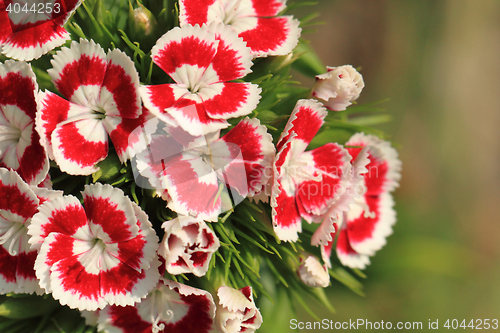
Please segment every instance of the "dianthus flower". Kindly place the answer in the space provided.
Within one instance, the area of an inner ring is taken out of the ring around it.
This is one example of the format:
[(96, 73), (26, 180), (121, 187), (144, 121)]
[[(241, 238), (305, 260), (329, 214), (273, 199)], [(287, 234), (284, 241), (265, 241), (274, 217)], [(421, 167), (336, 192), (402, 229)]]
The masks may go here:
[(32, 217), (37, 211), (40, 204), (48, 200), (62, 195), (62, 192), (51, 191), (26, 184), (15, 171), (0, 168), (0, 283), (0, 294), (13, 293), (33, 293), (42, 294), (43, 290), (39, 287), (35, 274), (34, 267), (37, 251), (30, 249), (28, 230)]
[(0, 49), (2, 53), (9, 57), (19, 60), (28, 60), (36, 59), (53, 49), (61, 45), (70, 38), (70, 34), (63, 27), (72, 14), (78, 7), (81, 3), (81, 0), (63, 0), (47, 1), (25, 0), (0, 0)]
[(254, 57), (261, 57), (283, 55), (290, 53), (296, 47), (301, 31), (298, 21), (291, 16), (277, 16), (286, 6), (286, 0), (180, 0), (180, 9), (179, 18), (181, 26), (187, 25), (221, 23), (231, 26), (251, 49)]
[[(399, 185), (401, 162), (398, 158), (397, 151), (391, 147), (389, 142), (382, 140), (375, 136), (358, 133), (351, 137), (346, 144), (348, 150), (353, 157), (353, 164), (360, 159), (368, 158), (369, 163), (366, 167), (369, 171), (362, 176), (366, 191), (361, 197), (355, 198), (348, 211), (339, 215), (338, 222), (339, 227), (336, 250), (342, 264), (349, 267), (363, 269), (370, 263), (369, 257), (372, 256), (386, 244), (386, 237), (392, 233), (392, 227), (396, 221), (396, 214), (393, 208), (394, 202), (390, 193)], [(331, 235), (332, 241), (322, 246), (322, 258), (330, 268), (330, 258), (335, 232)], [(367, 156), (363, 155), (366, 150)]]
[(22, 62), (9, 61), (0, 65), (0, 166), (15, 170), (29, 185), (37, 185), (46, 178), (49, 168), (49, 162), (45, 150), (40, 144), (40, 138), (35, 129), (35, 122), (37, 107), (37, 100), (38, 88), (35, 76), (29, 64)]
[(205, 27), (186, 25), (181, 28), (174, 28), (161, 37), (152, 50), (152, 60), (174, 80), (176, 84), (166, 84), (146, 86), (141, 87), (141, 96), (146, 107), (154, 114), (173, 126), (179, 126), (192, 135), (199, 136), (214, 132), (221, 129), (229, 127), (228, 119), (247, 115), (255, 109), (259, 101), (261, 89), (255, 84), (244, 82), (227, 82), (243, 78), (250, 71), (252, 64), (250, 50), (236, 33), (226, 26), (213, 24)]
[(31, 236), (29, 241), (33, 249), (40, 249), (35, 264), (35, 270), (40, 286), (50, 293), (64, 305), (82, 310), (96, 310), (109, 304), (132, 305), (148, 294), (158, 281), (159, 275), (157, 268), (156, 251), (158, 244), (158, 239), (146, 214), (119, 189), (97, 183), (92, 185), (87, 185), (82, 193), (84, 208), (76, 197), (70, 195), (53, 199), (41, 205), (38, 213), (33, 216), (28, 232)]
[(190, 332), (203, 333), (208, 333), (212, 331), (215, 314), (215, 304), (211, 295), (206, 291), (161, 278), (156, 288), (151, 291), (145, 299), (133, 306), (124, 307), (115, 305), (109, 306), (100, 311), (98, 321), (98, 330), (111, 333), (186, 333)]
[(335, 143), (329, 143), (323, 146), (307, 152), (305, 150), (324, 122), (327, 112), (321, 104), (313, 100), (299, 100), (296, 105), (277, 144), (277, 152), (274, 164), (274, 181), (271, 198), (272, 214), (274, 230), (280, 239), (286, 241), (296, 241), (302, 229), (301, 222), (303, 217), (309, 222), (315, 221), (315, 216), (320, 216), (327, 212), (328, 208), (345, 194), (350, 182), (351, 166), (350, 162), (351, 158), (347, 150)]
[(62, 171), (77, 175), (87, 175), (99, 170), (95, 165), (108, 156), (108, 134), (122, 163), (134, 155), (135, 145), (141, 141), (129, 139), (130, 133), (137, 127), (144, 123), (146, 115), (142, 110), (139, 94), (139, 77), (131, 59), (118, 49), (111, 50), (106, 55), (101, 47), (93, 42), (81, 39), (79, 43), (73, 41), (70, 48), (63, 48), (58, 51), (51, 62), (54, 68), (47, 70), (55, 86), (68, 101), (49, 91), (40, 93), (40, 108), (36, 121), (37, 130), (41, 137), (41, 143), (45, 146), (50, 158), (56, 161)]
[(261, 191), (263, 185), (267, 183), (271, 175), (267, 172), (271, 167), (275, 151), (271, 136), (267, 132), (266, 127), (260, 124), (259, 120), (246, 118), (241, 121), (220, 139), (218, 132), (206, 136), (194, 137), (180, 128), (162, 128), (155, 134), (151, 135), (151, 142), (146, 150), (138, 154), (136, 159), (137, 173), (147, 178), (153, 187), (160, 193), (163, 189), (167, 191), (168, 207), (181, 215), (190, 216), (209, 221), (216, 221), (218, 215), (222, 212), (232, 208), (232, 204), (224, 199), (229, 199), (229, 191), (236, 205), (247, 196), (252, 196)]

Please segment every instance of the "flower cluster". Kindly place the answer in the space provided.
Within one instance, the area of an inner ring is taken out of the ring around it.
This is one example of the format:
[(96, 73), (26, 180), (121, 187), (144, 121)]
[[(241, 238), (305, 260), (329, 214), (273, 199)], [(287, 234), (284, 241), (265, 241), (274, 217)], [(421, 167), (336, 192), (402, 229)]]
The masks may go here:
[[(259, 281), (260, 265), (268, 265), (279, 281), (294, 279), (317, 291), (330, 285), (331, 251), (335, 240), (339, 263), (350, 268), (365, 268), (371, 256), (383, 246), (396, 220), (391, 193), (399, 184), (401, 164), (389, 143), (373, 135), (355, 134), (343, 145), (331, 141), (308, 150), (325, 123), (339, 112), (356, 101), (364, 85), (361, 75), (352, 66), (328, 67), (328, 73), (319, 76), (311, 94), (318, 100), (277, 91), (282, 83), (279, 70), (291, 67), (301, 31), (298, 20), (280, 13), (286, 9), (285, 0), (179, 0), (179, 25), (161, 33), (150, 51), (150, 58), (120, 30), (127, 46), (106, 51), (100, 43), (113, 34), (105, 24), (96, 22), (101, 40), (94, 41), (70, 18), (82, 2), (56, 0), (49, 14), (21, 16), (9, 9), (18, 1), (0, 0), (0, 50), (11, 59), (0, 64), (0, 293), (48, 293), (61, 304), (80, 310), (89, 325), (97, 326), (99, 332), (255, 332), (264, 320), (253, 299), (264, 288)], [(134, 11), (130, 3), (132, 26), (149, 37), (160, 30), (147, 2)], [(53, 53), (40, 91), (31, 61), (62, 45), (70, 37), (74, 40)], [(102, 0), (87, 0), (81, 14), (93, 16), (89, 2), (95, 3), (94, 12), (101, 12)], [(61, 28), (69, 19), (74, 35)], [(151, 64), (147, 77), (143, 77), (146, 60)], [(283, 279), (278, 270), (295, 272)], [(281, 259), (262, 259), (274, 252)]]

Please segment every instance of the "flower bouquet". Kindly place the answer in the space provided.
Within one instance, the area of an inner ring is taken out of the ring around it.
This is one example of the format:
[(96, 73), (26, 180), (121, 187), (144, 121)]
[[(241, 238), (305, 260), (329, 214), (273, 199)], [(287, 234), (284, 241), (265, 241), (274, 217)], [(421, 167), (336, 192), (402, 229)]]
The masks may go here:
[[(374, 105), (354, 105), (365, 83), (353, 66), (324, 67), (303, 36), (313, 17), (295, 19), (288, 11), (305, 3), (286, 4), (284, 0), (84, 0), (58, 0), (52, 1), (0, 0), (0, 293), (0, 330), (6, 332), (255, 332), (267, 318), (258, 305), (264, 299), (273, 300), (284, 289), (288, 298), (311, 312), (301, 295), (310, 294), (326, 308), (334, 310), (324, 290), (332, 277), (358, 292), (360, 287), (353, 275), (363, 276), (360, 270), (370, 263), (369, 259), (384, 245), (396, 220), (391, 193), (398, 185), (401, 166), (395, 150), (379, 131), (365, 125), (378, 122)], [(291, 79), (294, 70), (317, 79), (314, 87), (304, 87)]]

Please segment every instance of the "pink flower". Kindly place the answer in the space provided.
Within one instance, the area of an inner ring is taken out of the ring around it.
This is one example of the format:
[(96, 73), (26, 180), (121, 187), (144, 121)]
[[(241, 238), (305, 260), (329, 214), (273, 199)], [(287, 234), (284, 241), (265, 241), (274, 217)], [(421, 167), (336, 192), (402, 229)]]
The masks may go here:
[(147, 178), (151, 184), (158, 192), (167, 191), (168, 207), (181, 215), (192, 216), (202, 220), (216, 221), (219, 214), (233, 207), (229, 199), (229, 190), (236, 205), (247, 196), (252, 196), (261, 191), (262, 187), (269, 181), (270, 176), (268, 171), (271, 167), (274, 154), (274, 148), (271, 137), (264, 126), (256, 118), (250, 119), (246, 118), (240, 122), (220, 139), (218, 132), (206, 136), (194, 137), (180, 128), (168, 127), (159, 129), (156, 134), (151, 134), (152, 139), (147, 150), (138, 154), (133, 165), (137, 166), (136, 176), (140, 175)]
[(157, 283), (159, 276), (157, 268), (159, 264), (156, 258), (158, 239), (145, 213), (120, 190), (109, 185), (94, 184), (87, 185), (82, 193), (85, 209), (75, 196), (65, 196), (53, 199), (40, 206), (39, 211), (32, 219), (28, 232), (31, 236), (32, 249), (40, 249), (35, 264), (35, 271), (41, 287), (50, 293), (64, 305), (82, 310), (91, 310), (102, 309), (108, 304), (131, 305), (143, 298)]
[(245, 287), (239, 290), (229, 287), (223, 286), (218, 289), (219, 304), (217, 311), (216, 321), (218, 329), (224, 333), (241, 332), (251, 333), (256, 331), (261, 325), (263, 321), (259, 310), (256, 306), (253, 299), (252, 290), (250, 286)]
[(133, 306), (124, 307), (113, 305), (107, 307), (99, 312), (98, 327), (99, 331), (114, 333), (188, 333), (192, 332), (201, 333), (207, 333), (212, 332), (213, 323), (215, 315), (215, 304), (212, 297), (208, 292), (161, 278), (156, 288), (151, 291), (145, 299)]
[(44, 148), (39, 144), (40, 138), (34, 127), (37, 108), (37, 100), (38, 88), (35, 76), (29, 64), (23, 62), (7, 61), (0, 65), (0, 166), (15, 170), (29, 185), (36, 185), (43, 181), (48, 174), (49, 166), (48, 158)]
[[(79, 0), (68, 0), (42, 1), (0, 0), (0, 49), (2, 53), (9, 57), (19, 60), (28, 60), (36, 59), (53, 49), (61, 45), (70, 38), (70, 35), (63, 27), (72, 14), (82, 2)], [(28, 3), (28, 12), (22, 9)], [(16, 5), (21, 7), (16, 10)], [(36, 13), (31, 12), (35, 9)]]
[(179, 18), (181, 27), (188, 24), (192, 25), (199, 24), (223, 23), (230, 26), (247, 44), (251, 49), (254, 57), (263, 57), (289, 54), (296, 47), (301, 31), (298, 21), (291, 16), (275, 16), (285, 9), (286, 0), (180, 0), (180, 9)]
[(175, 127), (179, 126), (194, 136), (198, 136), (214, 132), (229, 126), (227, 119), (243, 116), (252, 112), (259, 102), (261, 89), (257, 85), (246, 82), (227, 82), (243, 78), (249, 72), (252, 65), (250, 51), (242, 40), (228, 27), (216, 24), (202, 27), (186, 25), (181, 28), (174, 28), (160, 38), (152, 51), (152, 60), (174, 80), (175, 84), (166, 84), (141, 87), (141, 94), (144, 104), (153, 114), (160, 117), (167, 123)]
[(321, 264), (318, 259), (318, 258), (310, 254), (301, 264), (298, 270), (298, 274), (301, 280), (307, 285), (311, 287), (321, 287), (325, 288), (328, 287), (330, 281), (330, 277), (326, 266)]
[(351, 157), (347, 151), (336, 143), (330, 143), (310, 151), (304, 151), (324, 122), (327, 112), (321, 104), (313, 100), (299, 100), (296, 105), (280, 138), (277, 145), (277, 153), (274, 165), (274, 182), (272, 190), (271, 202), (273, 223), (275, 232), (280, 239), (286, 241), (296, 241), (302, 229), (301, 222), (303, 217), (309, 222), (316, 221), (317, 217), (322, 216), (337, 201), (342, 198), (350, 184), (351, 170)]
[(37, 250), (31, 250), (28, 242), (29, 236), (27, 233), (32, 217), (37, 211), (40, 204), (48, 200), (62, 195), (62, 192), (55, 191), (51, 191), (33, 186), (28, 186), (15, 171), (0, 168), (0, 283), (0, 293), (4, 294), (12, 292), (19, 293), (32, 293), (43, 294), (42, 289), (38, 286), (38, 282), (35, 275), (34, 266), (37, 254)]
[(360, 73), (350, 65), (344, 65), (346, 66), (334, 67), (327, 67), (328, 72), (324, 74), (316, 76), (316, 84), (314, 85), (312, 95), (322, 101), (327, 109), (334, 111), (343, 111), (355, 101), (359, 96), (364, 86), (364, 82)]
[(214, 232), (208, 227), (204, 221), (191, 217), (181, 216), (172, 220), (164, 222), (161, 227), (166, 231), (164, 237), (157, 252), (165, 259), (167, 272), (175, 275), (185, 273), (192, 273), (197, 276), (200, 277), (205, 275), (209, 267), (210, 260), (214, 252), (219, 248), (220, 244), (218, 239)]
[(139, 77), (131, 59), (118, 49), (108, 52), (107, 57), (103, 49), (92, 41), (83, 40), (78, 43), (73, 41), (70, 48), (63, 48), (57, 52), (52, 61), (53, 68), (48, 71), (55, 86), (69, 101), (51, 92), (40, 93), (40, 108), (36, 121), (37, 130), (41, 137), (41, 142), (46, 148), (50, 158), (56, 161), (62, 171), (77, 175), (87, 175), (97, 171), (96, 164), (107, 157), (108, 151), (108, 135), (110, 136), (119, 158), (123, 162), (135, 155), (137, 141), (129, 138), (131, 132), (146, 121), (146, 114), (142, 112), (139, 94)]
[[(353, 163), (357, 163), (360, 159), (368, 158), (369, 163), (366, 167), (369, 171), (363, 175), (363, 181), (366, 191), (361, 197), (355, 198), (348, 211), (339, 215), (338, 224), (340, 229), (337, 241), (337, 254), (342, 264), (349, 267), (363, 269), (370, 263), (369, 257), (373, 255), (385, 245), (386, 239), (392, 232), (392, 227), (396, 221), (396, 214), (393, 208), (394, 202), (390, 193), (399, 185), (401, 162), (398, 158), (397, 151), (391, 147), (389, 142), (384, 141), (374, 136), (357, 133), (345, 145), (350, 146), (358, 146), (367, 148), (347, 148), (353, 157)], [(331, 242), (322, 245), (322, 257), (330, 268), (330, 258), (335, 231), (331, 235)]]

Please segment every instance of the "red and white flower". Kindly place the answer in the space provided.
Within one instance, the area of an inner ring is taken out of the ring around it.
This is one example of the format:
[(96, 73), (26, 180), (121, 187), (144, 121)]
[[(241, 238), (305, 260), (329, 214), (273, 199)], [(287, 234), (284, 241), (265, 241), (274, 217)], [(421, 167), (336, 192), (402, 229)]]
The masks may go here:
[(233, 80), (240, 79), (251, 72), (250, 68), (252, 64), (250, 50), (236, 33), (226, 26), (213, 24), (205, 27), (186, 25), (181, 28), (174, 28), (160, 38), (152, 51), (152, 60), (173, 79), (176, 83), (141, 87), (141, 94), (144, 104), (151, 112), (173, 126), (179, 126), (192, 135), (198, 136), (214, 132), (229, 126), (227, 119), (243, 116), (252, 112), (259, 102), (261, 89), (257, 85), (246, 82), (227, 82)]
[(344, 65), (346, 66), (332, 67), (327, 67), (327, 73), (316, 76), (316, 82), (313, 88), (312, 95), (322, 101), (327, 109), (334, 111), (343, 111), (355, 101), (359, 96), (364, 86), (364, 82), (362, 76), (355, 68), (350, 65)]
[(29, 64), (22, 62), (9, 61), (0, 65), (0, 166), (15, 170), (29, 185), (37, 185), (46, 178), (49, 168), (49, 162), (45, 150), (40, 144), (40, 138), (35, 129), (35, 120), (37, 108), (37, 101), (38, 87), (35, 76)]
[(137, 155), (136, 163), (139, 174), (148, 178), (151, 184), (159, 192), (166, 189), (169, 198), (168, 207), (181, 215), (196, 217), (201, 220), (216, 221), (219, 214), (233, 207), (229, 199), (229, 191), (236, 205), (247, 196), (252, 196), (261, 191), (262, 187), (269, 181), (270, 175), (265, 171), (270, 169), (274, 155), (274, 147), (271, 136), (267, 132), (265, 126), (261, 125), (258, 119), (251, 119), (245, 118), (221, 138), (218, 133), (200, 137), (193, 137), (181, 129), (169, 127), (151, 135), (152, 139), (148, 149)]
[(167, 272), (175, 275), (185, 273), (192, 273), (200, 278), (206, 274), (213, 253), (218, 250), (220, 243), (216, 235), (207, 225), (204, 221), (191, 217), (181, 216), (172, 220), (163, 223), (162, 227), (165, 231), (164, 237), (160, 245), (158, 252), (165, 260), (166, 268)]
[(310, 151), (305, 150), (324, 122), (327, 112), (321, 104), (313, 100), (299, 100), (296, 105), (280, 138), (277, 145), (277, 152), (274, 164), (274, 181), (271, 199), (272, 214), (274, 230), (280, 239), (286, 241), (296, 241), (302, 229), (301, 222), (303, 217), (309, 222), (316, 221), (317, 217), (321, 216), (326, 213), (331, 206), (344, 195), (349, 187), (351, 174), (351, 157), (346, 149), (335, 143), (330, 143)]
[(37, 130), (41, 137), (41, 142), (46, 148), (50, 158), (55, 160), (63, 172), (79, 175), (87, 175), (97, 171), (96, 164), (108, 155), (108, 134), (122, 163), (134, 155), (136, 149), (133, 145), (142, 141), (129, 140), (130, 133), (147, 120), (147, 115), (142, 112), (139, 94), (139, 77), (131, 59), (118, 49), (111, 51), (106, 55), (101, 47), (92, 41), (82, 40), (72, 43), (70, 48), (63, 48), (58, 51), (51, 62), (54, 68), (47, 70), (55, 86), (68, 101), (51, 92), (39, 93), (40, 108), (36, 121)]
[(259, 310), (256, 306), (253, 299), (252, 290), (250, 286), (245, 287), (239, 290), (229, 287), (223, 286), (218, 289), (217, 295), (219, 300), (219, 305), (217, 309), (216, 323), (218, 329), (224, 333), (241, 332), (246, 332), (251, 333), (256, 331), (261, 325), (263, 321)]
[(62, 192), (51, 191), (26, 184), (15, 171), (0, 168), (0, 283), (0, 294), (13, 292), (18, 293), (32, 293), (43, 294), (35, 275), (34, 267), (37, 251), (30, 249), (28, 230), (32, 217), (37, 211), (40, 204), (48, 200), (62, 195)]
[(247, 44), (251, 49), (254, 57), (262, 57), (289, 54), (296, 47), (301, 31), (298, 21), (291, 16), (277, 16), (286, 6), (286, 0), (179, 0), (180, 8), (179, 18), (181, 26), (188, 25), (219, 23), (230, 25)]
[[(369, 163), (366, 167), (369, 171), (363, 175), (363, 181), (367, 191), (360, 197), (355, 199), (350, 205), (350, 210), (340, 215), (338, 221), (339, 227), (336, 250), (342, 264), (349, 267), (363, 269), (370, 263), (369, 257), (372, 256), (386, 244), (386, 239), (392, 232), (392, 227), (396, 221), (396, 213), (393, 208), (394, 202), (390, 193), (399, 185), (401, 166), (401, 162), (395, 149), (391, 147), (389, 142), (380, 139), (374, 136), (357, 133), (345, 145), (357, 148), (347, 148), (352, 156), (355, 164), (359, 159), (367, 158), (362, 153), (366, 151)], [(331, 233), (332, 241), (322, 246), (322, 257), (330, 268), (330, 257), (335, 233)]]
[(301, 280), (307, 285), (311, 287), (321, 287), (325, 288), (328, 287), (330, 281), (330, 277), (326, 266), (321, 264), (316, 256), (309, 255), (301, 264), (298, 270), (298, 274)]
[(133, 333), (188, 332), (207, 333), (212, 332), (215, 314), (215, 304), (211, 294), (206, 291), (161, 278), (157, 286), (145, 299), (133, 306), (124, 307), (115, 305), (109, 306), (99, 312), (98, 327), (99, 332), (118, 333)]
[(0, 49), (2, 53), (9, 57), (19, 60), (28, 60), (36, 59), (53, 49), (61, 45), (70, 38), (70, 34), (63, 27), (72, 14), (78, 7), (81, 3), (81, 0), (51, 0), (47, 1), (27, 0), (0, 0)]
[(29, 241), (33, 249), (40, 249), (35, 264), (35, 270), (40, 286), (50, 293), (64, 305), (82, 310), (93, 310), (104, 308), (107, 304), (132, 305), (147, 295), (156, 284), (159, 277), (156, 251), (158, 244), (158, 239), (145, 213), (120, 190), (109, 185), (95, 184), (85, 186), (83, 193), (84, 208), (76, 197), (70, 195), (53, 199), (40, 206), (39, 211), (32, 219), (28, 232), (31, 236)]

